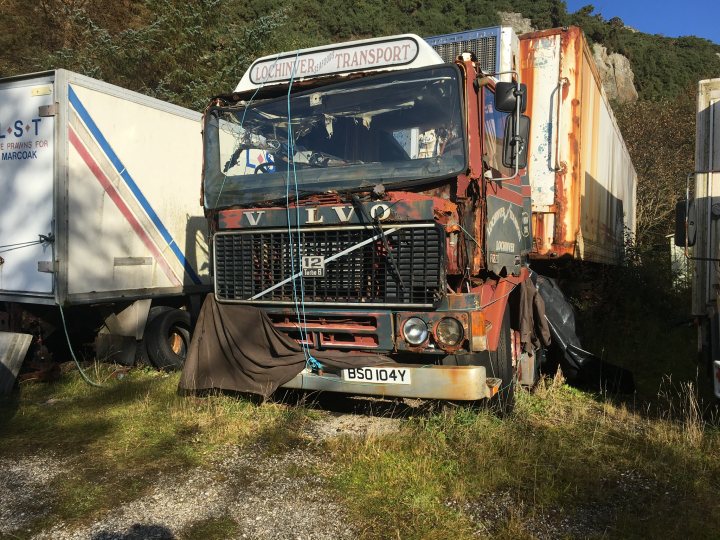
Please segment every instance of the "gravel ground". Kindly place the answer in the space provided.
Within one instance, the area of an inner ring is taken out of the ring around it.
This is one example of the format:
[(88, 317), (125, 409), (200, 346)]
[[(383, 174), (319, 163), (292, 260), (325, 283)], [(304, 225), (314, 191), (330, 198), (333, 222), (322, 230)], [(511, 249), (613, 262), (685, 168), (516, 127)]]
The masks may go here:
[(48, 496), (46, 488), (47, 484), (62, 470), (63, 462), (51, 456), (32, 456), (15, 459), (0, 459), (0, 537), (11, 534), (12, 532), (25, 529), (35, 520), (44, 516), (47, 512), (47, 506)]
[[(237, 523), (237, 539), (337, 540), (357, 538), (358, 532), (342, 507), (332, 500), (321, 479), (299, 473), (323, 459), (316, 450), (297, 450), (275, 455), (266, 455), (261, 448), (228, 447), (208, 468), (198, 468), (178, 474), (166, 473), (160, 477), (148, 495), (113, 509), (88, 526), (77, 528), (70, 524), (58, 523), (33, 537), (39, 540), (74, 540), (79, 539), (114, 540), (169, 539), (180, 538), (192, 525), (214, 518), (230, 518)], [(50, 457), (27, 457), (21, 459), (0, 461), (0, 538), (23, 534), (33, 522), (45, 515), (48, 501), (48, 484), (63, 467), (61, 460)], [(398, 428), (400, 420), (349, 414), (331, 414), (308, 426), (306, 436), (319, 440), (341, 435), (358, 436), (387, 433)]]
[(241, 449), (232, 447), (226, 450), (220, 458), (208, 468), (199, 468), (178, 475), (167, 474), (160, 478), (151, 493), (144, 497), (118, 507), (88, 527), (73, 529), (61, 522), (35, 536), (39, 540), (77, 540), (81, 539), (112, 540), (172, 539), (193, 525), (211, 518), (230, 518), (236, 522), (238, 533), (234, 538), (295, 540), (299, 538), (317, 540), (350, 539), (357, 535), (341, 507), (332, 501), (318, 478), (299, 475), (295, 472), (313, 463), (317, 456), (298, 450), (279, 455), (265, 456), (260, 449)]

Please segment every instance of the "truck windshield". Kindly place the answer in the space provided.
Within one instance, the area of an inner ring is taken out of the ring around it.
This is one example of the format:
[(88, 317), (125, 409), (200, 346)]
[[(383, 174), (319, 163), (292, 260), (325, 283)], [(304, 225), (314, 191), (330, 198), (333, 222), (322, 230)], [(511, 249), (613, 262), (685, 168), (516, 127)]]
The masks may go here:
[(253, 103), (242, 107), (213, 107), (206, 112), (204, 132), (204, 190), (206, 208), (217, 208), (285, 198), (288, 192), (294, 197), (296, 186), (300, 194), (333, 191), (351, 191), (380, 184), (418, 183), (454, 176), (466, 169), (466, 146), (459, 70), (451, 64), (357, 79), (276, 99)]

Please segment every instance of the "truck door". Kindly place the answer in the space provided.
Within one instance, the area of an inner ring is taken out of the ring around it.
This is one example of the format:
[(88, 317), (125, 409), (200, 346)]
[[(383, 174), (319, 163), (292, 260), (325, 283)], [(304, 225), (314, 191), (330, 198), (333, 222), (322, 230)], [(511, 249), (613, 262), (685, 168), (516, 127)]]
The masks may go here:
[(485, 86), (482, 97), (483, 160), (493, 179), (506, 178), (501, 181), (487, 181), (486, 196), (487, 221), (485, 235), (488, 268), (499, 275), (504, 268), (508, 273), (518, 274), (522, 255), (527, 254), (530, 248), (530, 219), (529, 186), (527, 178), (513, 177), (515, 171), (502, 164), (503, 145), (506, 121), (510, 114), (495, 110), (495, 94)]
[(41, 106), (52, 106), (55, 100), (53, 78), (49, 75), (27, 79), (11, 79), (0, 82), (0, 294), (52, 297), (53, 290), (53, 276), (50, 272), (54, 258), (52, 242), (42, 241), (40, 234), (46, 239), (53, 231), (54, 128), (54, 117), (41, 115)]

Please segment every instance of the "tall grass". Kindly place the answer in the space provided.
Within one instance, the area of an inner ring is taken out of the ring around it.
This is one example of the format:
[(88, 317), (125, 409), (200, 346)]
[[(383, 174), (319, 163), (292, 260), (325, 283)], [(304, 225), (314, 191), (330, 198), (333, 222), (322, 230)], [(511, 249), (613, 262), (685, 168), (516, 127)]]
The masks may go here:
[(343, 469), (331, 479), (358, 519), (366, 521), (368, 538), (470, 538), (482, 534), (509, 538), (542, 536), (548, 529), (553, 537), (627, 537), (716, 538), (720, 527), (718, 514), (707, 515), (720, 502), (720, 438), (716, 429), (706, 426), (691, 401), (681, 413), (681, 420), (649, 418), (620, 405), (599, 401), (556, 380), (544, 384), (533, 394), (521, 393), (515, 415), (502, 421), (486, 411), (460, 407), (413, 419), (396, 435), (359, 441), (345, 437), (328, 443), (334, 459)]

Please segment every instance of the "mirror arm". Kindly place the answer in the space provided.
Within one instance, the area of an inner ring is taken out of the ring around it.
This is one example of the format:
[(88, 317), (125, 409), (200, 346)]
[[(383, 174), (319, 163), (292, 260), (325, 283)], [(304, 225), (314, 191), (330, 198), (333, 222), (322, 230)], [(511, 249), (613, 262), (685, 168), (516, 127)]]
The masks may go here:
[(687, 260), (714, 262), (720, 262), (720, 259), (716, 258), (702, 257), (693, 257), (689, 255), (689, 247), (688, 243), (689, 229), (689, 218), (690, 200), (689, 196), (690, 190), (690, 179), (695, 177), (695, 173), (688, 173), (686, 180), (686, 194), (685, 205), (686, 207), (684, 224), (685, 234), (685, 239), (684, 254)]
[(516, 99), (515, 122), (515, 134), (512, 140), (515, 165), (514, 172), (512, 176), (497, 178), (488, 178), (489, 181), (494, 182), (500, 182), (514, 179), (519, 173), (519, 144), (517, 144), (518, 139), (520, 139), (518, 135), (520, 128), (521, 101), (520, 96), (520, 84), (518, 71), (513, 70), (497, 72), (488, 75), (494, 76), (506, 74), (510, 74), (515, 75), (516, 90), (515, 93)]

